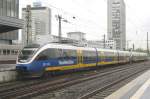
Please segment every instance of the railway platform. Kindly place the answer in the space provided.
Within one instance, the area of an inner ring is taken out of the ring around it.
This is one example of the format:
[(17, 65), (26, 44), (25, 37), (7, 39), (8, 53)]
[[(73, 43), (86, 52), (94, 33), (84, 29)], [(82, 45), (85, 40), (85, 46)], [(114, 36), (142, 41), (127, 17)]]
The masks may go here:
[(16, 66), (16, 64), (0, 64), (0, 72), (6, 71), (15, 70)]
[(0, 83), (6, 82), (14, 80), (16, 80), (16, 76), (17, 74), (15, 70), (16, 66), (16, 64), (0, 64)]
[(124, 86), (122, 87), (118, 90), (107, 97), (104, 99), (150, 99), (150, 70), (147, 70), (147, 71), (135, 79), (130, 82)]

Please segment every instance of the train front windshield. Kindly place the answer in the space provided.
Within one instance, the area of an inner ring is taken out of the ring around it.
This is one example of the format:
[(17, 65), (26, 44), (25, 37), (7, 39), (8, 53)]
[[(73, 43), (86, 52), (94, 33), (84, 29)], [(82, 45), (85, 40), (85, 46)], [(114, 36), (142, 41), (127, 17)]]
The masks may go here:
[(23, 49), (20, 53), (18, 57), (18, 62), (23, 62), (21, 63), (25, 62), (28, 62), (32, 57), (37, 49), (36, 48), (32, 49), (34, 48), (30, 49)]

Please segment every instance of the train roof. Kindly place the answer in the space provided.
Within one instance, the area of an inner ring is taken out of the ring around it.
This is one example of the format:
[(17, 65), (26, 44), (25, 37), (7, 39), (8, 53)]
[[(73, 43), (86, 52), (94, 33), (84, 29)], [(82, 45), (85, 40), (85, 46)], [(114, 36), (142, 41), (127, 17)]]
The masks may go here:
[[(43, 49), (50, 48), (57, 48), (60, 49), (58, 48), (62, 49), (60, 48), (67, 49), (74, 49), (75, 50), (79, 48), (81, 49), (88, 50), (93, 50), (96, 48), (86, 47), (81, 47), (64, 44), (52, 43), (48, 43), (43, 45), (37, 44), (32, 44), (25, 47), (26, 48), (43, 48), (41, 49), (45, 48)], [(98, 51), (102, 51), (113, 52), (118, 52), (125, 53), (129, 53), (129, 51), (125, 51), (115, 50), (109, 49), (97, 48)], [(131, 52), (134, 54), (138, 54), (138, 53), (142, 54), (146, 54), (147, 53), (139, 52)]]
[[(44, 47), (57, 48), (70, 49), (76, 49), (80, 48), (78, 49), (90, 50), (94, 50), (96, 48), (92, 47), (94, 48), (90, 47), (81, 47), (69, 45), (63, 44), (56, 44), (58, 43), (54, 44), (56, 43), (52, 44), (54, 43), (50, 43), (45, 45), (42, 47), (46, 46)], [(117, 51), (115, 50), (107, 49), (97, 48), (97, 50), (106, 51)]]

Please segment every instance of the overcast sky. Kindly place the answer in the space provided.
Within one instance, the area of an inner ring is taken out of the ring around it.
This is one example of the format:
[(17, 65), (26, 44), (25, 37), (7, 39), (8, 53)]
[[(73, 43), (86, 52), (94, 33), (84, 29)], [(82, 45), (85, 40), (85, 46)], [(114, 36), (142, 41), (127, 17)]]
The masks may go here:
[[(41, 0), (43, 6), (46, 6), (51, 8), (52, 12), (52, 34), (54, 35), (58, 35), (58, 22), (55, 17), (55, 15), (60, 14), (71, 23), (62, 23), (62, 30), (63, 36), (67, 37), (66, 36), (66, 33), (70, 31), (80, 31), (86, 33), (86, 38), (89, 40), (100, 40), (102, 39), (104, 34), (108, 35), (107, 34), (107, 0)], [(142, 46), (143, 48), (146, 47), (146, 32), (150, 32), (150, 6), (149, 7), (150, 1), (148, 0), (125, 0), (126, 6), (126, 36), (127, 40), (131, 40), (129, 43), (130, 48), (133, 43), (137, 44), (134, 46), (137, 48), (138, 48)], [(28, 4), (32, 4), (32, 2), (37, 1), (41, 1), (39, 0), (20, 0), (20, 8), (24, 7)], [(71, 18), (73, 17), (77, 17), (75, 19)]]

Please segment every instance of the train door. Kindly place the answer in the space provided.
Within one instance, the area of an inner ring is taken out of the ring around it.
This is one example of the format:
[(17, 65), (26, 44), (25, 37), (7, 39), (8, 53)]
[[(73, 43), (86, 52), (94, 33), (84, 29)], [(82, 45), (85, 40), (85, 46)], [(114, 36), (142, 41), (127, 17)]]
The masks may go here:
[(118, 56), (116, 51), (112, 52), (114, 53), (113, 58), (114, 56), (114, 61), (116, 64)]
[(102, 64), (105, 62), (105, 56), (104, 51), (102, 51), (100, 52), (101, 56), (100, 54), (100, 60)]
[(96, 66), (98, 66), (98, 64), (99, 58), (98, 60), (99, 56), (98, 58), (98, 52), (96, 48), (95, 47), (96, 53), (95, 57), (96, 55)]
[(120, 56), (119, 51), (117, 51), (117, 59), (118, 65), (120, 62), (120, 58), (119, 60)]
[(78, 49), (80, 50), (77, 50), (77, 60), (78, 68), (81, 68), (83, 63), (83, 59), (82, 50)]
[(104, 51), (98, 51), (98, 65), (103, 65), (105, 62), (105, 55)]

